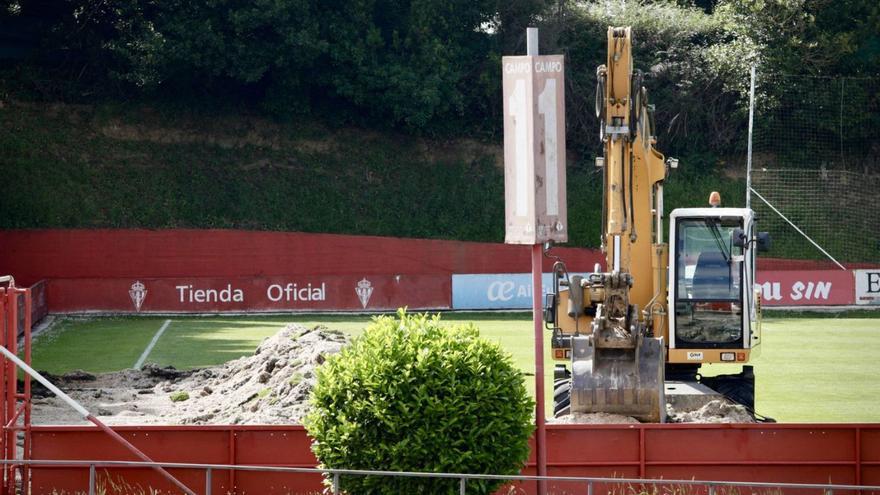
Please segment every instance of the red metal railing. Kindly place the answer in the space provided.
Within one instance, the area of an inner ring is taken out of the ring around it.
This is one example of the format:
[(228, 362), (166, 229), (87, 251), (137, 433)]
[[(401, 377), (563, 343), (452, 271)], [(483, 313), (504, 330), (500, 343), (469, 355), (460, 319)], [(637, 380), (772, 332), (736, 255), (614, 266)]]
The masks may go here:
[[(27, 459), (31, 448), (31, 379), (26, 374), (23, 379), (23, 385), (20, 389), (18, 385), (17, 366), (11, 361), (4, 358), (0, 370), (0, 396), (2, 400), (0, 415), (0, 425), (2, 429), (0, 436), (0, 449), (4, 461)], [(16, 288), (14, 279), (10, 276), (2, 276), (0, 280), (0, 313), (0, 344), (14, 354), (19, 354), (18, 341), (22, 338), (24, 345), (24, 361), (30, 364), (31, 352), (32, 301), (30, 289)], [(5, 465), (3, 469), (2, 484), (3, 494), (15, 495), (15, 489), (16, 472), (20, 471), (20, 479), (28, 479), (30, 466)], [(22, 449), (18, 450), (17, 439), (20, 433), (23, 437)], [(24, 313), (21, 319), (20, 310)]]
[[(200, 495), (213, 495), (214, 491), (214, 472), (272, 473), (286, 475), (293, 479), (304, 474), (325, 476), (330, 492), (335, 495), (342, 493), (343, 478), (376, 477), (383, 479), (400, 478), (443, 479), (448, 480), (447, 488), (451, 489), (456, 485), (460, 495), (466, 495), (473, 482), (484, 480), (500, 481), (509, 485), (499, 490), (499, 494), (509, 494), (512, 483), (541, 482), (552, 484), (566, 483), (576, 485), (590, 494), (597, 490), (612, 493), (619, 487), (626, 493), (706, 493), (712, 495), (723, 489), (725, 493), (739, 493), (738, 489), (747, 488), (753, 493), (813, 493), (825, 495), (843, 492), (880, 493), (880, 486), (827, 483), (801, 483), (714, 481), (687, 479), (676, 480), (664, 479), (582, 477), (575, 476), (555, 477), (514, 475), (496, 475), (455, 473), (359, 470), (266, 466), (187, 463), (154, 463), (139, 461), (53, 460), (32, 460), (28, 461), (0, 461), (5, 464), (13, 463), (39, 467), (55, 467), (88, 469), (88, 494), (93, 495), (98, 491), (101, 480), (100, 468), (105, 474), (107, 468), (163, 469), (181, 469), (202, 471), (204, 482)], [(113, 482), (129, 490), (139, 488), (123, 482)]]
[[(708, 424), (640, 425), (547, 425), (548, 475), (557, 476), (688, 479), (793, 483), (828, 483), (856, 485), (880, 485), (880, 424), (804, 424), (744, 425)], [(313, 467), (317, 464), (310, 450), (310, 440), (302, 426), (125, 426), (114, 429), (158, 462), (172, 462), (270, 466)], [(33, 428), (32, 459), (81, 460), (135, 460), (96, 428), (84, 426), (41, 426)], [(217, 472), (212, 480), (214, 493), (258, 493), (263, 494), (304, 493), (321, 490), (320, 475), (285, 476), (271, 473)], [(52, 489), (73, 491), (83, 490), (89, 479), (83, 468), (41, 467), (33, 469), (32, 486), (35, 493), (51, 493)], [(105, 474), (145, 487), (170, 489), (159, 476), (142, 469), (108, 468)], [(204, 486), (204, 473), (195, 470), (170, 469), (173, 474), (189, 486)], [(573, 488), (562, 482), (548, 486), (549, 493), (561, 493)], [(535, 475), (535, 464), (532, 458), (523, 471), (524, 475)], [(534, 493), (534, 482), (524, 482), (520, 487), (527, 493)]]

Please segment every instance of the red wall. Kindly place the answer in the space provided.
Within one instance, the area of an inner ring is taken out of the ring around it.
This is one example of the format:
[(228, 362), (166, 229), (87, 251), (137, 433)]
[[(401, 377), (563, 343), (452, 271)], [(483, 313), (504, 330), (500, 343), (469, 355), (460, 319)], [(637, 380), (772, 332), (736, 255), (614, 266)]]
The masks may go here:
[[(683, 424), (679, 425), (639, 424), (635, 425), (548, 425), (548, 475), (555, 476), (627, 477), (656, 479), (713, 480), (880, 485), (880, 425), (837, 424), (833, 425), (792, 424), (776, 425)], [(149, 456), (160, 462), (177, 462), (314, 467), (316, 462), (309, 449), (310, 440), (301, 426), (134, 426), (115, 429)], [(32, 459), (87, 460), (134, 460), (124, 449), (95, 427), (34, 427)], [(316, 493), (321, 489), (319, 476), (297, 474), (237, 473), (214, 471), (212, 493), (258, 494)], [(35, 468), (32, 486), (33, 494), (50, 494), (53, 490), (86, 491), (89, 470), (70, 467)], [(100, 476), (123, 477), (130, 483), (152, 488), (169, 487), (157, 474), (141, 469), (98, 469)], [(205, 472), (194, 470), (171, 470), (182, 481), (202, 494)], [(548, 487), (551, 493), (587, 493), (583, 484), (558, 482)], [(534, 474), (534, 458), (530, 460), (523, 474)], [(594, 486), (596, 494), (616, 487)], [(525, 483), (526, 493), (534, 493), (534, 483)]]
[[(530, 271), (529, 247), (486, 243), (320, 234), (226, 230), (12, 230), (0, 231), (0, 273), (13, 273), (21, 286), (30, 285), (41, 279), (169, 277), (225, 277), (345, 274), (384, 275), (395, 273), (419, 274), (486, 273), (521, 273)], [(593, 249), (557, 247), (552, 252), (565, 260), (571, 271), (591, 271), (595, 263), (604, 263), (604, 255)], [(831, 268), (828, 261), (763, 259), (758, 260), (760, 270), (821, 270)], [(545, 260), (545, 270), (552, 268), (552, 260)], [(861, 265), (847, 268), (870, 267)]]
[(769, 306), (811, 306), (851, 305), (855, 303), (855, 280), (853, 271), (836, 269), (838, 270), (804, 270), (798, 271), (764, 270), (757, 272), (756, 277), (762, 293), (762, 304)]
[[(530, 247), (501, 244), (318, 234), (225, 230), (0, 230), (0, 274), (14, 274), (20, 287), (47, 279), (47, 299), (52, 312), (118, 312), (135, 310), (129, 290), (137, 280), (148, 290), (140, 311), (152, 312), (279, 311), (312, 310), (387, 310), (405, 306), (415, 309), (451, 308), (451, 274), (529, 273), (530, 269)], [(758, 281), (771, 283), (764, 288), (766, 305), (812, 305), (853, 304), (854, 288), (852, 273), (839, 270), (825, 262), (760, 259)], [(588, 272), (605, 258), (598, 250), (558, 247), (552, 253), (562, 258), (572, 272)], [(303, 299), (290, 297), (289, 291), (282, 300), (272, 296), (273, 285), (300, 289), (310, 286), (322, 288), (322, 298)], [(240, 292), (239, 300), (208, 301), (196, 294), (190, 298), (189, 289)], [(360, 281), (369, 283), (370, 297), (366, 304), (356, 291)], [(553, 260), (545, 257), (543, 270), (550, 272)], [(821, 290), (822, 284), (833, 286), (830, 292)]]
[[(32, 284), (40, 279), (121, 278), (197, 278), (359, 274), (364, 275), (482, 273), (530, 272), (530, 247), (501, 244), (341, 235), (223, 230), (34, 230), (30, 231), (0, 231), (0, 272), (13, 274), (21, 286)], [(595, 250), (559, 247), (554, 250), (575, 271), (592, 270), (594, 264), (604, 258)], [(544, 260), (547, 271), (552, 267), (552, 260)]]
[[(458, 273), (530, 272), (530, 247), (501, 244), (318, 234), (217, 230), (37, 230), (0, 232), (0, 273), (12, 273), (21, 285), (44, 279), (48, 280), (48, 300), (52, 312), (106, 312), (135, 311), (129, 292), (133, 283), (140, 282), (148, 289), (140, 311), (177, 312), (331, 310), (392, 310), (405, 305), (412, 309), (451, 308), (451, 274)], [(564, 258), (572, 270), (588, 271), (603, 258), (597, 251), (559, 247), (553, 253)], [(306, 300), (292, 295), (309, 286), (322, 289), (317, 296)], [(356, 291), (361, 280), (369, 284), (370, 296), (366, 303)], [(198, 289), (215, 291), (215, 300), (197, 293)], [(223, 289), (235, 296), (228, 301), (219, 300)], [(277, 285), (289, 290), (279, 299)], [(547, 258), (544, 269), (550, 270), (553, 262)]]

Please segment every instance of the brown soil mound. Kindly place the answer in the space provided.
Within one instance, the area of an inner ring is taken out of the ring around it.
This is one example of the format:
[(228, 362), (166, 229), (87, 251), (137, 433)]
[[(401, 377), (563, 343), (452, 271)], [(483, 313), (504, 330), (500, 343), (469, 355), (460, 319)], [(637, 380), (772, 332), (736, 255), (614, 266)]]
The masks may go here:
[[(80, 371), (48, 378), (103, 421), (112, 424), (299, 424), (308, 409), (308, 396), (315, 382), (314, 369), (325, 361), (325, 356), (339, 352), (346, 343), (343, 333), (320, 327), (309, 329), (293, 323), (262, 342), (253, 354), (213, 367), (195, 370), (181, 370), (149, 364), (140, 369), (95, 375)], [(743, 407), (724, 401), (713, 401), (697, 411), (668, 411), (668, 421), (682, 423), (749, 423), (755, 421)], [(81, 424), (86, 422), (59, 399), (34, 385), (33, 424)], [(629, 424), (639, 422), (632, 417), (600, 413), (592, 414), (575, 414), (553, 419), (548, 418), (548, 423), (567, 424)]]
[(699, 409), (694, 411), (684, 412), (670, 411), (668, 415), (668, 422), (683, 423), (755, 423), (756, 421), (744, 406), (725, 400), (714, 400), (707, 403)]
[[(308, 329), (300, 325), (289, 325), (277, 334), (264, 340), (252, 355), (240, 358), (215, 367), (186, 371), (149, 365), (142, 369), (95, 375), (79, 372), (51, 378), (62, 389), (107, 424), (299, 424), (308, 407), (308, 395), (315, 382), (314, 368), (325, 361), (325, 356), (338, 352), (347, 343), (343, 333), (320, 327)], [(34, 424), (82, 424), (82, 419), (54, 396), (34, 399), (33, 420)]]

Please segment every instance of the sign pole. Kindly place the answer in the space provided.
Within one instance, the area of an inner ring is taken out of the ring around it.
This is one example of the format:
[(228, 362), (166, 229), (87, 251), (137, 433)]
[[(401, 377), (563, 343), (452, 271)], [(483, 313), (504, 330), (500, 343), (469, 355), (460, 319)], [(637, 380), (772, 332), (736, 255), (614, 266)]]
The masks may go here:
[[(539, 242), (531, 246), (533, 315), (535, 346), (535, 379), (536, 401), (536, 437), (535, 441), (537, 469), (538, 476), (547, 476), (546, 461), (546, 439), (544, 395), (544, 355), (543, 336), (542, 299), (542, 246)], [(527, 56), (539, 56), (538, 39), (538, 28), (531, 27), (527, 29)], [(538, 480), (538, 495), (546, 495), (546, 481)]]
[[(505, 243), (530, 246), (532, 301), (535, 347), (535, 425), (534, 446), (537, 476), (547, 477), (547, 466), (545, 417), (543, 292), (542, 287), (543, 244), (549, 242), (568, 242), (567, 232), (565, 122), (565, 59), (563, 55), (539, 55), (537, 28), (526, 28), (527, 55), (502, 57), (505, 182)], [(537, 494), (547, 494), (547, 481), (540, 478), (537, 482)]]
[[(533, 297), (533, 311), (535, 346), (536, 413), (536, 450), (537, 472), (538, 476), (547, 476), (546, 461), (546, 439), (544, 393), (544, 357), (543, 334), (542, 307), (542, 246), (533, 244), (531, 254)], [(542, 495), (546, 494), (546, 481), (538, 480), (538, 493)]]

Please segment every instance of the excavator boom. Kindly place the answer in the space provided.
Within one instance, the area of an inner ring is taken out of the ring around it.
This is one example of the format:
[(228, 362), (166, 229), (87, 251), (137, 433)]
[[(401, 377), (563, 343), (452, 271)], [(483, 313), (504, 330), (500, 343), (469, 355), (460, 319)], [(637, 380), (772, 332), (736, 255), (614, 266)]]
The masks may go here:
[(606, 254), (606, 272), (596, 271), (585, 278), (573, 277), (561, 282), (569, 287), (559, 299), (557, 312), (567, 313), (567, 327), (554, 335), (554, 339), (564, 339), (571, 352), (571, 381), (557, 384), (568, 389), (569, 402), (556, 414), (600, 412), (632, 416), (643, 421), (660, 422), (665, 418), (664, 382), (665, 352), (662, 316), (665, 312), (667, 247), (662, 241), (662, 182), (667, 177), (664, 156), (655, 150), (650, 107), (638, 73), (633, 72), (630, 28), (608, 28), (608, 54), (606, 63), (598, 68), (597, 107), (604, 150), (604, 183), (602, 247)]

